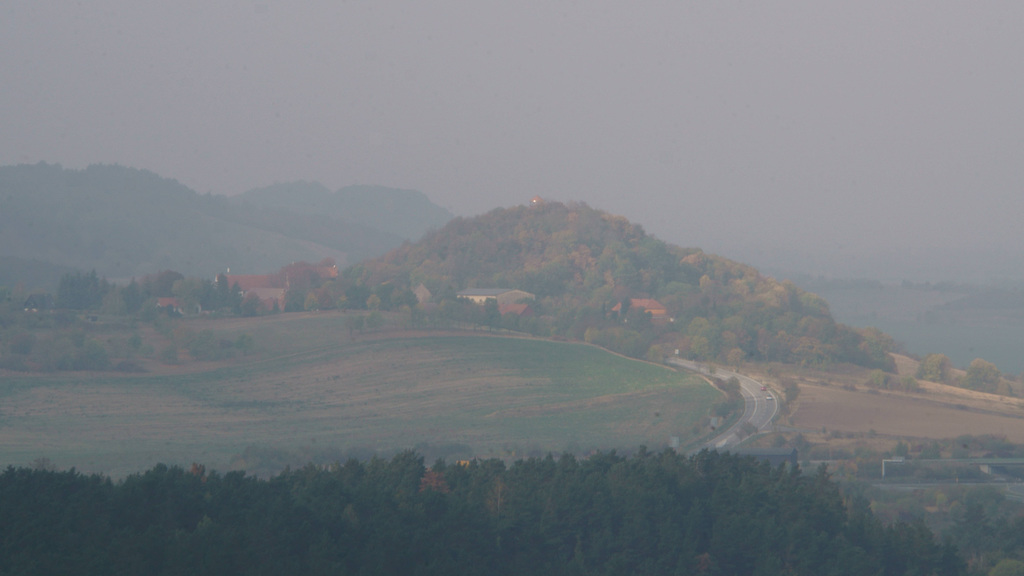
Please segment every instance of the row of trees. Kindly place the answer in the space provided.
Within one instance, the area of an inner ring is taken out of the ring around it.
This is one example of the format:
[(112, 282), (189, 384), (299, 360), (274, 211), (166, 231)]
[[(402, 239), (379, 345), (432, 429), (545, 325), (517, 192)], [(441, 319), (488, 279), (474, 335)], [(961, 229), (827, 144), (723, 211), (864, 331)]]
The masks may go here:
[[(81, 314), (79, 309), (61, 308), (44, 313), (22, 310), (26, 295), (0, 287), (0, 368), (18, 371), (112, 370), (134, 372), (142, 369), (136, 361), (141, 358), (156, 358), (166, 363), (177, 363), (185, 352), (194, 360), (218, 360), (240, 353), (244, 355), (255, 349), (255, 340), (247, 333), (227, 340), (210, 329), (196, 330), (175, 326), (167, 315), (171, 310), (157, 308), (157, 297), (166, 294), (183, 294), (183, 287), (196, 286), (213, 294), (209, 302), (232, 301), (222, 297), (223, 277), (221, 284), (196, 282), (172, 271), (166, 271), (123, 286), (117, 286), (97, 277), (94, 273), (65, 275), (59, 287), (57, 302), (101, 302), (84, 311), (97, 313)], [(157, 333), (165, 338), (162, 346), (153, 341), (144, 342), (138, 319), (151, 321)], [(134, 317), (129, 317), (128, 307), (134, 310)], [(235, 290), (234, 302), (240, 301)]]
[(150, 318), (157, 313), (157, 299), (163, 297), (178, 297), (189, 310), (223, 310), (241, 313), (241, 294), (237, 287), (230, 287), (225, 276), (220, 274), (215, 282), (193, 277), (187, 278), (181, 273), (169, 269), (159, 273), (145, 276), (138, 282), (134, 277), (127, 285), (119, 286), (97, 276), (96, 272), (65, 274), (59, 282), (55, 302), (56, 308), (83, 311), (93, 311), (111, 315), (139, 315)]
[(264, 574), (729, 574), (881, 574), (965, 574), (964, 564), (953, 547), (938, 544), (922, 523), (882, 525), (862, 500), (845, 502), (824, 471), (804, 476), (798, 469), (776, 468), (741, 457), (706, 452), (690, 457), (642, 450), (630, 458), (602, 453), (580, 461), (569, 455), (519, 461), (509, 466), (496, 459), (425, 467), (422, 458), (411, 452), (363, 463), (354, 460), (325, 469), (310, 466), (263, 481), (237, 473), (216, 474), (194, 465), (191, 470), (161, 466), (116, 483), (105, 478), (74, 473), (10, 468), (0, 476), (0, 573), (33, 573)]
[(973, 360), (962, 375), (955, 374), (951, 360), (946, 355), (933, 353), (925, 356), (920, 363), (917, 370), (916, 377), (920, 379), (938, 383), (943, 383), (979, 391), (1012, 396), (1014, 391), (1010, 383), (994, 364), (979, 358)]

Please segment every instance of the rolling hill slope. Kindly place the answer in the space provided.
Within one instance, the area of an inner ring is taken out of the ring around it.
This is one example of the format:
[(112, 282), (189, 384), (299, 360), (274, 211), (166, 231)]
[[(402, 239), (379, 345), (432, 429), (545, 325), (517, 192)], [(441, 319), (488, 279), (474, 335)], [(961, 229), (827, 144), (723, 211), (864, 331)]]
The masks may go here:
[[(351, 335), (344, 322), (354, 313), (286, 314), (212, 322), (203, 319), (179, 320), (177, 331), (213, 330), (215, 342), (249, 334), (255, 337), (256, 353), (230, 360), (169, 365), (156, 358), (135, 358), (149, 372), (136, 374), (94, 373), (31, 375), (4, 372), (0, 385), (4, 409), (0, 425), (0, 465), (26, 465), (43, 456), (60, 466), (123, 475), (160, 462), (186, 465), (195, 460), (221, 470), (232, 467), (266, 474), (311, 461), (328, 463), (354, 455), (384, 454), (413, 447), (431, 458), (507, 457), (554, 452), (668, 447), (674, 436), (684, 446), (703, 434), (709, 405), (721, 400), (721, 394), (696, 377), (664, 367), (627, 359), (587, 345), (466, 333), (405, 333), (388, 326), (383, 332)], [(158, 350), (167, 345), (167, 337), (146, 327), (143, 340)]]
[[(835, 322), (824, 300), (793, 285), (762, 275), (752, 267), (695, 249), (670, 245), (646, 233), (640, 225), (582, 204), (550, 203), (496, 210), (473, 218), (458, 218), (414, 243), (406, 244), (385, 255), (356, 265), (345, 275), (369, 288), (425, 285), (439, 302), (449, 301), (456, 307), (455, 292), (468, 288), (514, 288), (536, 295), (535, 306), (540, 319), (518, 324), (519, 329), (594, 342), (630, 355), (655, 357), (669, 349), (693, 359), (734, 363), (747, 359), (819, 365), (846, 362), (893, 371), (896, 367), (887, 352), (892, 340), (877, 332), (856, 330)], [(635, 310), (630, 314), (631, 303), (654, 299), (665, 308), (664, 322), (657, 322)]]

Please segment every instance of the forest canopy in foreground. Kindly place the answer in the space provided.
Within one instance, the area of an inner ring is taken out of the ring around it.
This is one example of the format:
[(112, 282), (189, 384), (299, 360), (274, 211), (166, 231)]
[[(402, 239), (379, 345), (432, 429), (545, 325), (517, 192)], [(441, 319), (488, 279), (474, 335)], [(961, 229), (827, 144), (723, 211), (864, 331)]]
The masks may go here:
[(628, 459), (609, 452), (580, 460), (568, 455), (518, 461), (508, 467), (499, 460), (476, 460), (451, 464), (440, 461), (428, 469), (419, 455), (406, 451), (389, 460), (354, 461), (328, 468), (306, 467), (264, 481), (238, 473), (206, 473), (200, 465), (189, 470), (159, 466), (116, 483), (106, 478), (75, 473), (9, 468), (0, 476), (0, 574), (55, 573), (212, 574), (798, 574), (963, 574), (964, 564), (952, 547), (938, 544), (922, 523), (882, 526), (864, 502), (845, 503), (823, 469), (810, 475), (736, 456), (705, 451), (691, 457), (642, 450)]

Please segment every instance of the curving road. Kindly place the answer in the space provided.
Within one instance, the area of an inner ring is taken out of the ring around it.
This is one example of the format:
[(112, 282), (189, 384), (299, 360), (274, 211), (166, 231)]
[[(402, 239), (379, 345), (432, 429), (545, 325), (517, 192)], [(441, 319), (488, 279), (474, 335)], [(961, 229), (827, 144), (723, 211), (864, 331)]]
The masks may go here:
[[(723, 380), (735, 377), (740, 381), (740, 389), (745, 401), (744, 413), (733, 425), (698, 448), (698, 450), (705, 448), (722, 450), (737, 445), (742, 439), (740, 432), (741, 427), (748, 422), (755, 427), (758, 432), (768, 429), (777, 413), (778, 409), (776, 400), (767, 400), (769, 396), (775, 397), (770, 391), (762, 391), (762, 383), (738, 373), (716, 367), (714, 376)], [(672, 357), (668, 359), (667, 363), (706, 375), (710, 375), (709, 368), (699, 363)]]

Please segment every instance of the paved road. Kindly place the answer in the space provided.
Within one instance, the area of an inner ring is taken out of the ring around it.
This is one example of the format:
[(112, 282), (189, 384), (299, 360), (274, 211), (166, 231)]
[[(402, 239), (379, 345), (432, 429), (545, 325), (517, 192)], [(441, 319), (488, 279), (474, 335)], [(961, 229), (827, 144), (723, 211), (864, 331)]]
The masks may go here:
[[(774, 397), (771, 392), (762, 391), (763, 384), (744, 375), (716, 367), (714, 376), (726, 380), (734, 376), (740, 381), (740, 389), (745, 401), (744, 414), (729, 428), (704, 444), (700, 448), (726, 449), (739, 443), (742, 438), (739, 432), (744, 423), (750, 422), (759, 432), (768, 429), (777, 413), (777, 401), (767, 399), (768, 395)], [(667, 362), (677, 366), (703, 374), (710, 375), (707, 366), (696, 362), (671, 357)]]

